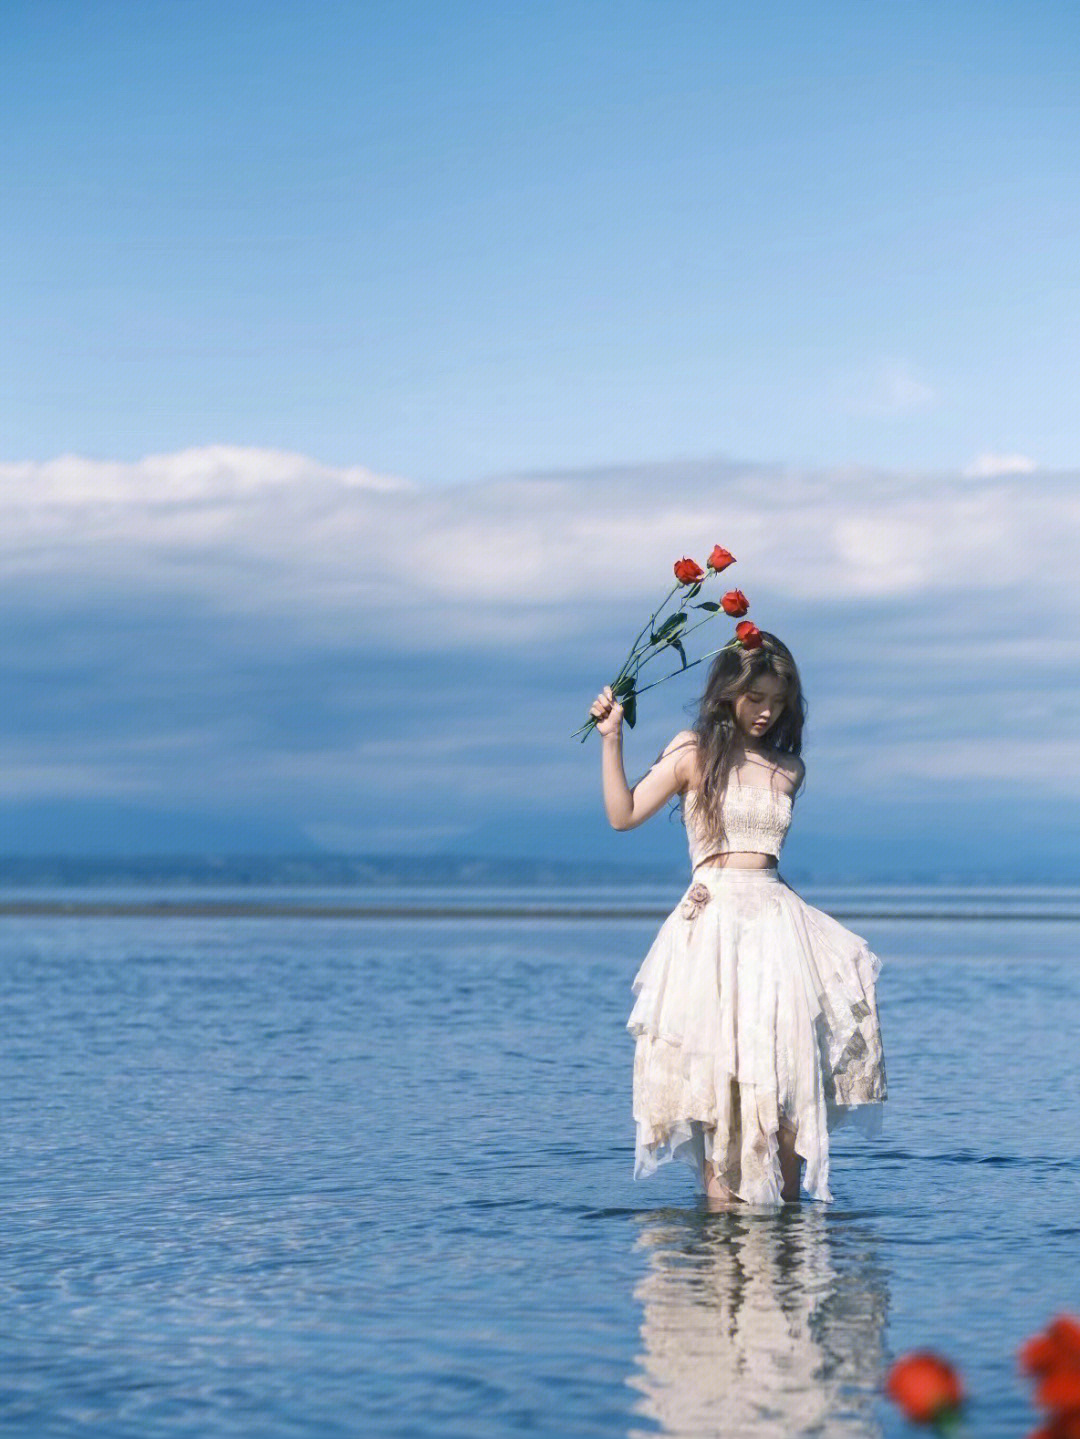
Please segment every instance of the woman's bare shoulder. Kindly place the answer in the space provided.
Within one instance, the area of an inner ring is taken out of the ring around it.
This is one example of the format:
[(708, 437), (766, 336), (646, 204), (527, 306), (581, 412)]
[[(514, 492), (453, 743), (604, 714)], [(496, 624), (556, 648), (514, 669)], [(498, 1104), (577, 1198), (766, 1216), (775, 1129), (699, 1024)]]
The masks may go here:
[(687, 729), (679, 732), (670, 740), (658, 758), (676, 755), (675, 773), (681, 791), (696, 784), (700, 772), (698, 739), (694, 731)]
[(774, 751), (772, 756), (775, 763), (790, 785), (788, 792), (793, 796), (801, 784), (805, 774), (805, 765), (799, 756), (786, 752)]

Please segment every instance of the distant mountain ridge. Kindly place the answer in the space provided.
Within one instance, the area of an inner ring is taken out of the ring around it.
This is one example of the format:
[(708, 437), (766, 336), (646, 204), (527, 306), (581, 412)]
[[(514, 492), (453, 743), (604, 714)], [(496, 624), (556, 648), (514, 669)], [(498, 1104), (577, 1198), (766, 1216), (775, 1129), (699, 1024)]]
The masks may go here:
[(631, 866), (603, 862), (440, 855), (425, 856), (409, 855), (192, 855), (148, 856), (0, 856), (0, 886), (75, 886), (101, 884), (182, 883), (223, 885), (410, 885), (422, 880), (427, 884), (503, 884), (517, 886), (524, 884), (678, 883), (682, 875), (678, 866)]

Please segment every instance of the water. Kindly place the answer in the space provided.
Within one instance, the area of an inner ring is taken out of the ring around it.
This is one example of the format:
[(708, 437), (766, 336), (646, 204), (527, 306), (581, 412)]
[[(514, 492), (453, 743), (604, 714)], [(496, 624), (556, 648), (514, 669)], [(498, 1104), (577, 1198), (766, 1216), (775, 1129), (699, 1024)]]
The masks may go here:
[[(833, 1137), (830, 1207), (808, 1201), (773, 1212), (707, 1214), (681, 1165), (632, 1181), (630, 981), (658, 926), (653, 920), (551, 919), (542, 908), (526, 919), (81, 918), (9, 914), (0, 920), (2, 1239), (0, 1258), (0, 1425), (5, 1436), (492, 1436), (526, 1432), (555, 1435), (897, 1436), (911, 1432), (878, 1391), (889, 1361), (926, 1344), (955, 1359), (973, 1396), (968, 1431), (985, 1439), (1027, 1434), (1036, 1423), (1014, 1355), (1021, 1341), (1059, 1310), (1080, 1311), (1080, 1065), (1080, 921), (872, 918), (856, 926), (885, 963), (878, 991), (890, 1087), (881, 1139)], [(919, 914), (955, 912), (955, 895), (907, 897)], [(882, 912), (883, 895), (849, 892), (849, 909)], [(414, 883), (404, 897), (422, 906), (436, 897)], [(1010, 896), (979, 893), (997, 912)], [(1052, 914), (1080, 896), (1052, 895)]]

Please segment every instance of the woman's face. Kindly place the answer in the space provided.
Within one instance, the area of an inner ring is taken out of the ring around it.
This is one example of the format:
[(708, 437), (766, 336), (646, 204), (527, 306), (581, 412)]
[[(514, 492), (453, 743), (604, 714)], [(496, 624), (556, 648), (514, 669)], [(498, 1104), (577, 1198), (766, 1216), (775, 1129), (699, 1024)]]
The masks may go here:
[(772, 674), (763, 674), (754, 680), (747, 691), (740, 695), (734, 702), (733, 709), (736, 722), (745, 739), (760, 740), (773, 726), (783, 710), (786, 685), (784, 681)]

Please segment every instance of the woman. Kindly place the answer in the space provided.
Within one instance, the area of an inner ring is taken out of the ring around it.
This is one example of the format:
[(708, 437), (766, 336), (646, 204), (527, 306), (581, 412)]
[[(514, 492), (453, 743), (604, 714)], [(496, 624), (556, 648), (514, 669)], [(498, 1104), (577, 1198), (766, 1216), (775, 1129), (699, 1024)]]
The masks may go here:
[(864, 940), (806, 902), (779, 877), (778, 860), (805, 771), (799, 755), (806, 703), (791, 652), (775, 636), (759, 630), (752, 648), (734, 639), (713, 661), (694, 728), (675, 735), (644, 778), (630, 791), (621, 754), (622, 709), (607, 686), (590, 707), (601, 735), (603, 794), (609, 821), (619, 831), (639, 826), (678, 793), (693, 864), (692, 884), (660, 929), (633, 982), (634, 1004), (627, 1026), (636, 1039), (632, 1106), (636, 1125), (635, 1178), (643, 1178), (668, 1159), (692, 1166), (711, 1204), (792, 1202), (799, 1198), (803, 1164), (807, 1195), (829, 1203), (829, 1131), (852, 1120), (867, 1133), (879, 1132), (887, 1085), (875, 991), (881, 964)]

